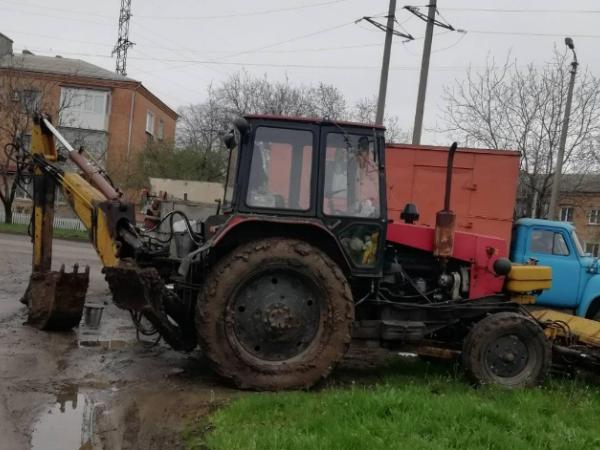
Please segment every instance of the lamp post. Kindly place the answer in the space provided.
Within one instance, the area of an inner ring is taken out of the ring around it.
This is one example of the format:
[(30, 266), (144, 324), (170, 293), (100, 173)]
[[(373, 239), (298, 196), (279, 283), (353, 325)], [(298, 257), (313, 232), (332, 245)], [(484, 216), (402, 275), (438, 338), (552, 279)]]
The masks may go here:
[(556, 166), (553, 179), (549, 209), (549, 219), (558, 220), (558, 198), (560, 190), (560, 185), (562, 173), (562, 168), (570, 116), (573, 92), (575, 79), (578, 63), (573, 41), (570, 37), (565, 37), (565, 44), (573, 53), (573, 60), (571, 64), (570, 79), (565, 110), (559, 144)]

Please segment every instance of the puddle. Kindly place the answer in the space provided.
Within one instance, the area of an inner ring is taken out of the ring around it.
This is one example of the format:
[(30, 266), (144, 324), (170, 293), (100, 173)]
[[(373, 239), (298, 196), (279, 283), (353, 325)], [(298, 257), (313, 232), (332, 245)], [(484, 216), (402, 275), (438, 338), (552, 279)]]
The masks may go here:
[(77, 386), (71, 385), (62, 388), (56, 395), (56, 403), (43, 411), (33, 426), (31, 445), (32, 450), (92, 450), (91, 442), (93, 430), (94, 404), (88, 397), (80, 392)]

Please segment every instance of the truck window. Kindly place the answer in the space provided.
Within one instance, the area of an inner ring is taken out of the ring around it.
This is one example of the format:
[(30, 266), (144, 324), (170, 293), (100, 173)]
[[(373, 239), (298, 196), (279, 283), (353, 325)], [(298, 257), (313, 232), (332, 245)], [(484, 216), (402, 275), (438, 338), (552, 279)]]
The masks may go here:
[(547, 230), (532, 230), (529, 248), (530, 252), (541, 254), (549, 254), (561, 256), (569, 256), (569, 250), (562, 234), (560, 233)]
[(264, 127), (259, 127), (256, 132), (252, 154), (250, 175), (246, 202), (248, 206), (268, 208), (298, 210), (307, 211), (310, 207), (311, 185), (311, 175), (313, 152), (313, 135), (311, 131)]

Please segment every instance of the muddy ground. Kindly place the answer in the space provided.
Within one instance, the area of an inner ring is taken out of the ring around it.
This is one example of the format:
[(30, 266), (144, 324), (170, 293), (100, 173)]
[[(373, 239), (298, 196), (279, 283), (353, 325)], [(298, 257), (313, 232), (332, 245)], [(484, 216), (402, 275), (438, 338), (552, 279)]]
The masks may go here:
[(182, 355), (162, 346), (150, 347), (136, 341), (134, 329), (127, 313), (111, 305), (108, 288), (100, 272), (101, 267), (90, 244), (56, 240), (54, 248), (54, 263), (90, 265), (91, 278), (87, 301), (106, 305), (99, 331), (93, 331), (82, 326), (79, 330), (68, 333), (50, 333), (39, 331), (23, 324), (26, 319), (25, 308), (18, 302), (28, 283), (31, 260), (31, 245), (27, 237), (0, 233), (0, 449), (13, 450), (25, 449), (66, 450), (85, 448), (104, 449), (148, 449), (181, 448), (179, 429), (183, 423), (202, 415), (238, 393), (224, 385), (207, 370), (200, 354)]
[[(25, 325), (26, 311), (19, 301), (27, 285), (31, 267), (31, 244), (26, 236), (0, 234), (0, 450), (41, 449), (47, 450), (96, 449), (100, 450), (141, 449), (182, 449), (181, 426), (196, 421), (241, 393), (227, 386), (209, 371), (199, 352), (188, 355), (179, 354), (162, 345), (152, 347), (136, 340), (135, 331), (128, 314), (112, 305), (108, 288), (100, 271), (101, 267), (92, 246), (88, 243), (56, 240), (53, 251), (55, 266), (77, 264), (90, 266), (90, 284), (87, 301), (105, 306), (100, 329), (93, 331), (83, 325), (77, 330), (69, 333), (50, 333), (37, 330)], [(344, 364), (345, 368), (328, 380), (327, 385), (346, 384), (349, 370), (377, 365), (387, 355), (355, 348)]]

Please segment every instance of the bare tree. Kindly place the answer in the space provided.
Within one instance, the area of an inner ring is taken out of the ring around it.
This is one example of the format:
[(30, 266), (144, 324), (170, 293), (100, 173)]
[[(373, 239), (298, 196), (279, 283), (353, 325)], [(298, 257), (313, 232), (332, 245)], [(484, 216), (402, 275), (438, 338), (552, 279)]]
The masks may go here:
[(251, 113), (281, 115), (304, 117), (326, 117), (334, 119), (346, 117), (346, 101), (340, 91), (332, 85), (321, 83), (317, 86), (292, 85), (287, 77), (284, 81), (270, 81), (266, 76), (260, 77), (254, 77), (243, 70), (231, 76), (217, 87), (210, 87), (208, 96), (214, 98), (227, 115), (241, 115)]
[[(550, 191), (567, 95), (569, 72), (569, 63), (566, 57), (555, 48), (552, 61), (540, 67), (530, 64), (524, 67), (520, 66), (509, 56), (501, 66), (489, 59), (485, 70), (479, 73), (469, 70), (465, 79), (445, 88), (446, 106), (442, 117), (448, 125), (446, 130), (470, 145), (477, 145), (495, 149), (513, 149), (521, 152), (522, 191), (526, 207), (522, 213), (538, 216), (544, 211), (544, 200)], [(565, 171), (586, 172), (596, 163), (593, 156), (596, 138), (600, 130), (600, 81), (586, 70), (579, 73), (573, 99), (571, 118), (563, 167)]]
[[(362, 123), (375, 123), (377, 104), (377, 99), (376, 95), (371, 97), (365, 97), (356, 102), (352, 111), (352, 119)], [(384, 117), (384, 125), (386, 129), (385, 135), (388, 142), (403, 143), (410, 142), (410, 137), (411, 133), (402, 129), (400, 126), (398, 117), (386, 114)]]
[[(247, 114), (265, 114), (304, 117), (318, 117), (336, 120), (355, 120), (366, 123), (375, 123), (375, 99), (362, 99), (350, 108), (342, 92), (332, 85), (321, 83), (315, 86), (293, 85), (287, 78), (282, 81), (271, 81), (266, 76), (256, 77), (242, 71), (234, 74), (218, 85), (209, 87), (207, 100), (200, 104), (190, 105), (180, 109), (176, 143), (179, 150), (183, 149), (195, 151), (205, 163), (198, 174), (198, 179), (213, 181), (222, 178), (225, 170), (227, 153), (220, 138), (230, 125), (233, 118)], [(386, 117), (385, 124), (387, 128), (386, 137), (392, 141), (406, 141), (409, 135), (400, 129), (398, 117)]]
[(13, 65), (0, 67), (0, 147), (3, 151), (0, 155), (0, 200), (4, 209), (6, 223), (12, 223), (12, 206), (19, 188), (26, 192), (24, 184), (29, 181), (28, 170), (28, 149), (29, 131), (34, 112), (43, 110), (50, 111), (57, 110), (57, 105), (52, 105), (50, 91), (58, 86), (55, 82), (30, 78), (24, 75), (17, 63)]

